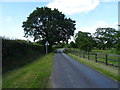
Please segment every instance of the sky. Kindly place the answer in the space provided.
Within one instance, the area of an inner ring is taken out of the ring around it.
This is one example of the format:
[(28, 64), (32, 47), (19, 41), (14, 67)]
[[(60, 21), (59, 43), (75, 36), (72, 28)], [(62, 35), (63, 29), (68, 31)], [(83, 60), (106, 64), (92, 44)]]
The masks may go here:
[[(75, 33), (77, 33), (79, 31), (94, 33), (97, 28), (102, 27), (109, 27), (113, 28), (118, 29), (117, 24), (118, 26), (118, 1), (120, 0), (1, 0), (0, 3), (0, 36), (4, 36), (13, 39), (23, 39), (28, 40), (24, 37), (24, 31), (22, 27), (23, 20), (24, 21), (26, 21), (29, 14), (33, 12), (36, 8), (37, 7), (42, 7), (46, 6), (53, 9), (56, 8), (64, 14), (65, 14), (67, 18), (71, 18), (71, 19), (76, 21), (76, 28)], [(27, 38), (31, 40), (33, 39), (29, 38)]]

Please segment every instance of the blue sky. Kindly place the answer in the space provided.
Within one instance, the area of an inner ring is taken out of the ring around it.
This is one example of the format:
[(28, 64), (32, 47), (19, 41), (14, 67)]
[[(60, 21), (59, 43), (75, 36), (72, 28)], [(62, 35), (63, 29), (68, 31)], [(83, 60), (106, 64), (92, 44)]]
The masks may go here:
[(112, 27), (117, 29), (118, 19), (118, 1), (116, 0), (49, 0), (51, 1), (47, 0), (46, 1), (42, 0), (41, 2), (26, 1), (26, 2), (21, 1), (17, 2), (14, 0), (13, 1), (15, 2), (10, 2), (3, 0), (4, 1), (0, 2), (0, 36), (5, 36), (10, 38), (26, 39), (22, 36), (24, 36), (24, 32), (22, 26), (22, 22), (26, 20), (30, 13), (37, 7), (42, 7), (47, 6), (53, 9), (54, 8), (58, 8), (58, 10), (63, 12), (66, 16), (67, 17), (72, 19), (76, 21), (76, 29), (75, 33), (78, 33), (76, 32), (81, 31), (93, 33), (95, 32), (96, 28), (101, 27)]

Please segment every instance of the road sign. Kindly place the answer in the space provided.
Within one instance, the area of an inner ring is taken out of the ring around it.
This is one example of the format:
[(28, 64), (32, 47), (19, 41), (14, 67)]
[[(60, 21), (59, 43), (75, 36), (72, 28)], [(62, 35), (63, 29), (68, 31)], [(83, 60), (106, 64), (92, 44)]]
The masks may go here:
[(48, 52), (48, 48), (49, 44), (47, 40), (45, 44), (46, 46), (46, 56)]
[(49, 44), (47, 40), (45, 44), (47, 46), (49, 46)]

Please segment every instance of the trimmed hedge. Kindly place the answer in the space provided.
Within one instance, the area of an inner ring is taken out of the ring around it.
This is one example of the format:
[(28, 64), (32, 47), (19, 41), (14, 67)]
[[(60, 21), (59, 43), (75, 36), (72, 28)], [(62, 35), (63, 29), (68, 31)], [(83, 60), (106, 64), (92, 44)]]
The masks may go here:
[(15, 40), (3, 39), (2, 37), (2, 73), (5, 73), (12, 70), (22, 66), (29, 63), (33, 61), (39, 57), (44, 53), (44, 49), (43, 46), (38, 45), (36, 44), (30, 43), (26, 41), (20, 40)]

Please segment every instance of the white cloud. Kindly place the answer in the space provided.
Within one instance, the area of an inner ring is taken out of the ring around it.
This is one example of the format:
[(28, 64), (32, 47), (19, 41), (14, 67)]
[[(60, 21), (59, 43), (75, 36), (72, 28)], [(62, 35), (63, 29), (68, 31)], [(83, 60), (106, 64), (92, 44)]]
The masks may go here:
[(95, 9), (99, 4), (101, 2), (118, 2), (118, 0), (54, 0), (54, 1), (49, 3), (48, 6), (49, 7), (53, 9), (54, 8), (56, 8), (60, 11), (66, 14), (68, 14), (81, 13), (85, 12)]
[(120, 22), (116, 22), (112, 25), (116, 26), (120, 25)]
[(55, 0), (47, 5), (49, 6), (47, 7), (53, 8), (51, 9), (56, 8), (60, 11), (61, 11), (66, 14), (71, 14), (85, 12), (95, 9), (99, 4), (99, 0)]
[(97, 22), (95, 26), (98, 27), (109, 27), (111, 26), (106, 23), (107, 22), (102, 21), (98, 21), (100, 22)]
[(3, 2), (50, 2), (54, 0), (52, 0), (0, 0)]
[(108, 24), (107, 23), (103, 21), (100, 21), (98, 22), (94, 25), (91, 27), (82, 27), (75, 31), (76, 34), (78, 31), (88, 32), (93, 33), (97, 30), (96, 29), (101, 27), (103, 28), (105, 27), (109, 27), (113, 28), (118, 29), (118, 26), (116, 25), (114, 25), (114, 22), (112, 25)]
[(99, 0), (102, 2), (119, 2), (119, 0)]
[(10, 17), (8, 17), (4, 20), (8, 21), (12, 21), (12, 18)]

